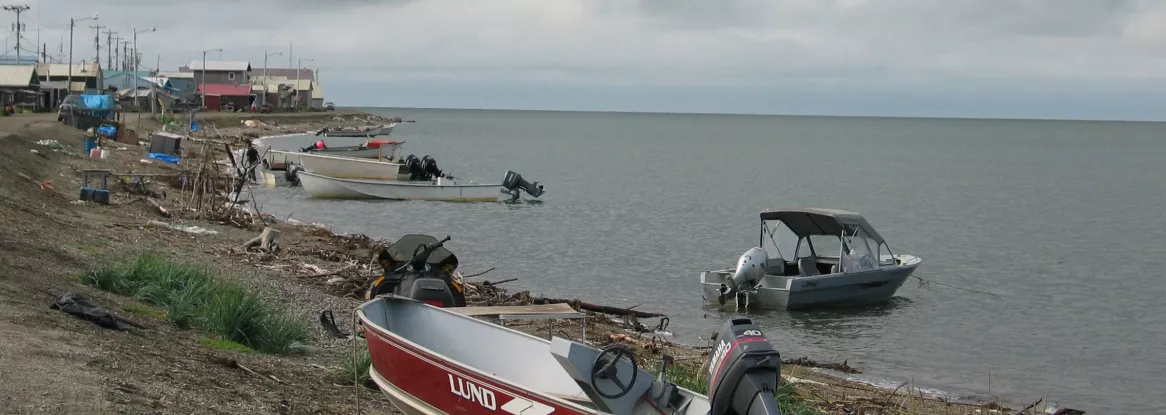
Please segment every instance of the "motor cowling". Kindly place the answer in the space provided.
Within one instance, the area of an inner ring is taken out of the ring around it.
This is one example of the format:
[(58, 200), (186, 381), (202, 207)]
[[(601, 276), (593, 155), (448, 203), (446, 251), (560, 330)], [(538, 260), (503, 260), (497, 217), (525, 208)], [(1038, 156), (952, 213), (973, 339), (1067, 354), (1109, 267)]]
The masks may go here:
[(284, 173), (285, 180), (292, 186), (298, 186), (300, 182), (298, 175), (299, 172), (304, 171), (304, 167), (291, 163), (287, 163)]
[(434, 158), (428, 155), (419, 158), (411, 154), (404, 161), (405, 168), (410, 174), (410, 180), (431, 180), (435, 177), (445, 177), (443, 171), (438, 167)]
[(768, 265), (768, 253), (761, 248), (757, 247), (753, 247), (739, 257), (734, 275), (728, 279), (721, 285), (720, 292), (722, 298), (734, 293), (738, 293), (743, 290), (752, 288), (758, 284), (765, 275)]
[(542, 195), (544, 191), (544, 187), (538, 182), (529, 182), (523, 179), (521, 175), (512, 171), (508, 171), (505, 175), (502, 184), (503, 188), (512, 191), (520, 189), (532, 196), (536, 198)]
[(711, 408), (710, 415), (780, 415), (781, 411), (776, 402), (775, 394), (779, 385), (781, 360), (779, 352), (774, 349), (760, 329), (749, 318), (738, 318), (728, 321), (718, 335), (717, 344), (710, 355), (708, 392)]

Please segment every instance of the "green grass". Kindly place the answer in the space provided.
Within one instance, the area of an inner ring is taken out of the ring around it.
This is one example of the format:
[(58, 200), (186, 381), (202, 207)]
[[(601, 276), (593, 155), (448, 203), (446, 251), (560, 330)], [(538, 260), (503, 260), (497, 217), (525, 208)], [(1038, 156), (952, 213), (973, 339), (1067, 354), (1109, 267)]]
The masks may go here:
[(179, 328), (199, 328), (222, 339), (262, 352), (278, 354), (285, 353), (298, 343), (306, 343), (310, 338), (307, 325), (286, 314), (257, 295), (231, 282), (219, 280), (206, 268), (195, 265), (175, 262), (158, 253), (145, 252), (128, 256), (125, 260), (101, 264), (93, 268), (81, 277), (82, 281), (105, 291), (133, 297), (147, 304), (166, 308), (164, 316), (167, 322)]
[(216, 338), (201, 337), (196, 340), (197, 343), (215, 349), (239, 352), (244, 353), (248, 353), (253, 351), (253, 349), (241, 344), (229, 340)]
[[(818, 415), (822, 414), (813, 405), (797, 395), (795, 385), (787, 382), (782, 382), (774, 394), (783, 415)], [(673, 365), (668, 368), (668, 380), (679, 386), (701, 394), (708, 394), (707, 379), (704, 372), (695, 367), (680, 365)]]
[(372, 361), (367, 347), (360, 347), (355, 357), (350, 353), (346, 353), (346, 357), (342, 363), (341, 367), (333, 372), (331, 376), (334, 382), (341, 384), (348, 385), (356, 383), (368, 387), (373, 387), (369, 371)]
[(165, 314), (160, 312), (149, 306), (138, 304), (129, 304), (121, 307), (123, 311), (144, 317), (155, 318), (165, 318)]

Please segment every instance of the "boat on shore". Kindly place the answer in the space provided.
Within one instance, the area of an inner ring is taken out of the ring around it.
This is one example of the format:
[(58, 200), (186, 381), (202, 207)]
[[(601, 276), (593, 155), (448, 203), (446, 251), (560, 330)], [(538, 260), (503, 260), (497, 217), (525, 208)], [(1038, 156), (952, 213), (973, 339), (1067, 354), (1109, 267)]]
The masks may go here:
[(327, 147), (319, 149), (314, 146), (304, 148), (299, 152), (280, 150), (268, 150), (263, 162), (268, 170), (279, 171), (286, 169), (288, 163), (302, 165), (299, 159), (299, 155), (305, 153), (322, 154), (342, 157), (387, 160), (392, 161), (398, 158), (397, 152), (404, 141), (378, 140), (369, 140), (359, 145), (351, 146)]
[(415, 300), (389, 294), (366, 301), (356, 311), (371, 356), (370, 377), (397, 408), (409, 415), (495, 415), (503, 413), (515, 415), (564, 415), (573, 414), (654, 415), (664, 413), (678, 415), (781, 415), (773, 392), (778, 388), (781, 359), (758, 327), (746, 318), (731, 319), (725, 325), (709, 358), (709, 396), (702, 395), (667, 381), (666, 372), (672, 359), (663, 357), (659, 377), (639, 367), (635, 355), (628, 347), (617, 343), (600, 350), (580, 341), (555, 336), (550, 341), (458, 313), (474, 307), (440, 308)]
[(404, 163), (371, 159), (344, 157), (313, 153), (300, 153), (298, 157), (299, 165), (311, 172), (324, 176), (334, 178), (349, 179), (394, 180), (409, 180), (411, 174)]
[(397, 123), (393, 123), (350, 128), (340, 127), (326, 127), (316, 132), (315, 136), (334, 137), (365, 137), (370, 138), (380, 136), (389, 136)]
[(920, 258), (910, 255), (896, 255), (878, 232), (858, 213), (832, 209), (808, 208), (766, 211), (759, 214), (762, 223), (759, 247), (752, 248), (740, 257), (736, 269), (701, 272), (700, 279), (701, 295), (707, 303), (720, 306), (731, 305), (741, 308), (781, 309), (788, 310), (822, 307), (844, 307), (868, 305), (889, 300), (922, 262)]
[(404, 143), (395, 141), (373, 139), (356, 146), (324, 147), (320, 148), (314, 145), (301, 149), (301, 152), (317, 153), (347, 157), (360, 158), (395, 159), (400, 145)]
[[(396, 181), (338, 178), (326, 176), (312, 171), (299, 171), (298, 176), (301, 185), (310, 197), (320, 199), (368, 199), (413, 200), (469, 202), (495, 202), (518, 199), (520, 189), (537, 198), (542, 194), (542, 186), (537, 183), (527, 183), (526, 187), (511, 181), (504, 180), (502, 184), (457, 184), (454, 180), (444, 177), (436, 177), (432, 180), (408, 181)], [(507, 180), (516, 175), (521, 183), (522, 177), (513, 172), (507, 172)]]

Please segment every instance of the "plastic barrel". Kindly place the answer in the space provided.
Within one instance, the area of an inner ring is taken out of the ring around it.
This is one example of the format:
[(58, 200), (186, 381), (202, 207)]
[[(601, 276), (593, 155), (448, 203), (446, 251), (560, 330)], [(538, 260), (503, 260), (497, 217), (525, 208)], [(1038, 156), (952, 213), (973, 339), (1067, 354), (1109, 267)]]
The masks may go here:
[(89, 157), (92, 149), (96, 148), (97, 142), (96, 138), (90, 137), (84, 137), (84, 149), (83, 153), (82, 153), (84, 157)]

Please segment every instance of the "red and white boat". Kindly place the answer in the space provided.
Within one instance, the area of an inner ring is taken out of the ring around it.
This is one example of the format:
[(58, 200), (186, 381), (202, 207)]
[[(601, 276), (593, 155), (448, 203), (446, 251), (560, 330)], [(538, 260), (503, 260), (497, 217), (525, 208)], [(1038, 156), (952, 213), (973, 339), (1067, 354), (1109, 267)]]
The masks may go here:
[(772, 392), (779, 387), (780, 357), (756, 325), (746, 318), (730, 320), (724, 327), (710, 356), (710, 398), (663, 380), (670, 358), (665, 356), (658, 378), (638, 367), (630, 350), (618, 344), (602, 349), (558, 336), (549, 341), (465, 315), (468, 308), (440, 308), (408, 298), (386, 295), (361, 304), (357, 313), (372, 357), (371, 377), (398, 408), (409, 415), (556, 415), (581, 414), (643, 415), (658, 414), (683, 415), (781, 415)]

